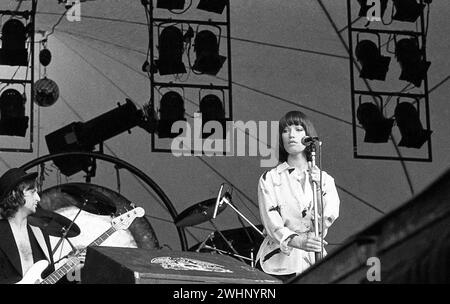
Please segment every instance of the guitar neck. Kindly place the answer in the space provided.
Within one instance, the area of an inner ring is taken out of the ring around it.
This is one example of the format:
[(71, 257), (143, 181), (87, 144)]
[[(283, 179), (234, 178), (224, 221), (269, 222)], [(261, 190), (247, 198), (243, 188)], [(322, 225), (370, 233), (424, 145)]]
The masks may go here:
[[(68, 258), (68, 262), (67, 262), (62, 266), (55, 271), (44, 279), (40, 284), (54, 284), (59, 281), (62, 277), (71, 271), (74, 267), (78, 265), (78, 261), (74, 261), (70, 258)], [(87, 246), (97, 246), (101, 244), (115, 232), (117, 230), (113, 227), (111, 227)], [(86, 248), (85, 248), (81, 250), (81, 252), (86, 250)]]

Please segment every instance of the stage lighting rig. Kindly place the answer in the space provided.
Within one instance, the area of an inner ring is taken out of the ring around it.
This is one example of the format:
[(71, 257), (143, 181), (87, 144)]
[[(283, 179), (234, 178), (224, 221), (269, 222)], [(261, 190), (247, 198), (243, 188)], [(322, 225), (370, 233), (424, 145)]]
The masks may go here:
[(181, 132), (172, 133), (171, 129), (174, 122), (179, 121), (184, 121), (186, 120), (184, 116), (185, 114), (184, 101), (182, 96), (178, 93), (174, 91), (169, 91), (163, 95), (160, 101), (159, 115), (158, 126), (158, 134), (159, 138), (173, 138), (178, 136)]
[[(404, 146), (404, 147), (420, 149), (425, 142), (429, 140), (432, 132), (433, 131), (424, 129), (420, 120), (419, 110), (412, 103), (406, 102), (401, 102), (396, 106), (395, 111), (395, 119), (398, 127), (402, 136), (398, 146)], [(419, 103), (417, 103), (417, 107), (419, 107)]]
[(25, 107), (26, 99), (25, 94), (20, 94), (17, 90), (13, 89), (6, 89), (0, 96), (0, 135), (15, 136), (25, 137), (26, 132), (28, 128), (29, 117), (25, 115)]
[(413, 83), (416, 87), (420, 87), (422, 82), (425, 78), (428, 70), (431, 64), (431, 62), (424, 60), (423, 53), (419, 46), (418, 40), (415, 38), (404, 38), (396, 43), (396, 48), (395, 52), (397, 59), (400, 64), (402, 71), (399, 79), (407, 81)]
[(382, 56), (380, 49), (373, 41), (369, 40), (358, 41), (355, 51), (356, 58), (361, 63), (362, 67), (359, 77), (372, 80), (380, 80), (384, 81), (386, 79), (386, 75), (389, 69), (391, 58), (386, 56)]
[(219, 55), (219, 41), (216, 36), (212, 31), (208, 30), (203, 30), (198, 32), (194, 40), (194, 51), (196, 54), (196, 59), (192, 69), (203, 74), (216, 75), (222, 67), (226, 59), (226, 57)]
[(155, 61), (157, 70), (158, 70), (160, 75), (166, 75), (175, 74), (186, 73), (186, 69), (184, 64), (182, 60), (182, 56), (184, 51), (184, 37), (182, 31), (177, 27), (173, 25), (164, 28), (159, 36), (159, 59)]

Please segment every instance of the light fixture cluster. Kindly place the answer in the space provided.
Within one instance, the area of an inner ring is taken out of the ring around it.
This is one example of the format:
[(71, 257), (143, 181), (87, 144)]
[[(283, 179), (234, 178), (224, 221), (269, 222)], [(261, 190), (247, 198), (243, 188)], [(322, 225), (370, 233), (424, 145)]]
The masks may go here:
[(200, 74), (217, 75), (227, 58), (219, 54), (221, 32), (220, 27), (215, 27), (218, 31), (218, 35), (209, 29), (200, 30), (200, 27), (197, 27), (194, 40), (193, 47), (195, 55), (195, 62), (191, 65), (190, 55), (191, 43), (194, 32), (191, 26), (186, 29), (184, 34), (184, 25), (172, 24), (167, 26), (159, 25), (158, 49), (159, 57), (155, 62), (153, 69), (158, 72), (161, 76), (168, 75), (184, 74), (187, 73), (186, 65), (183, 60), (183, 55), (187, 49), (187, 53), (189, 68), (196, 74)]
[[(368, 102), (360, 103), (357, 112), (357, 117), (359, 122), (365, 130), (365, 134), (364, 141), (368, 143), (386, 143), (391, 135), (392, 129), (395, 124), (398, 128), (402, 137), (399, 143), (399, 146), (418, 149), (422, 147), (425, 142), (428, 141), (431, 135), (432, 131), (423, 128), (420, 118), (419, 103), (414, 104), (410, 102), (401, 102), (399, 101), (394, 111), (394, 118), (386, 118), (383, 114), (383, 108), (378, 104)], [(382, 98), (378, 97), (381, 102), (379, 103), (382, 104)]]
[[(174, 138), (180, 135), (182, 131), (172, 132), (172, 125), (178, 121), (186, 121), (185, 115), (184, 90), (181, 93), (171, 88), (169, 91), (163, 94), (160, 100), (159, 115), (159, 119), (157, 128), (158, 138)], [(222, 126), (222, 130), (225, 130), (226, 115), (224, 103), (225, 95), (223, 91), (217, 91), (202, 95), (200, 92), (199, 96), (199, 109), (198, 113), (202, 115), (202, 131), (204, 128), (205, 124), (211, 121), (219, 122)], [(203, 133), (203, 137), (205, 138), (211, 135), (211, 133)]]
[[(162, 20), (157, 26), (157, 54), (150, 68), (146, 67), (148, 71), (161, 76), (174, 75), (175, 79), (179, 79), (182, 74), (189, 74), (214, 76), (218, 74), (228, 58), (220, 54), (220, 45), (222, 37), (222, 27), (225, 22), (215, 22), (210, 19), (206, 21), (190, 20), (181, 20), (173, 21), (169, 18), (168, 20)], [(172, 125), (177, 121), (186, 121), (185, 114), (185, 90), (182, 84), (173, 87), (169, 84), (161, 87), (158, 91), (161, 96), (159, 100), (159, 107), (157, 113), (158, 121), (156, 129), (159, 138), (174, 138), (180, 135), (179, 131), (172, 132)], [(197, 113), (201, 113), (203, 126), (210, 121), (218, 121), (224, 125), (226, 120), (225, 101), (225, 95), (221, 89), (214, 88), (208, 81), (208, 85), (192, 86), (190, 90), (195, 88), (199, 90), (199, 108)], [(155, 8), (168, 10), (175, 14), (181, 14), (187, 11), (192, 5), (192, 1), (178, 0), (158, 0)], [(200, 0), (196, 9), (217, 14), (222, 14), (229, 3), (229, 0)], [(202, 88), (210, 86), (209, 94), (202, 94)], [(204, 138), (212, 134), (203, 134)], [(195, 79), (201, 79), (201, 76)]]
[[(349, 18), (349, 35), (353, 42), (352, 32), (356, 32), (356, 45), (354, 49), (354, 58), (360, 63), (359, 77), (365, 80), (385, 81), (394, 57), (398, 64), (400, 72), (398, 76), (399, 80), (408, 82), (407, 86), (400, 92), (394, 92), (381, 89), (379, 85), (374, 92), (371, 87), (367, 90), (355, 89), (353, 74), (352, 75), (352, 91), (353, 101), (355, 104), (355, 96), (359, 94), (359, 104), (355, 114), (354, 121), (358, 121), (365, 131), (364, 142), (369, 143), (385, 143), (391, 138), (393, 128), (397, 127), (401, 137), (397, 146), (420, 149), (430, 138), (432, 131), (424, 128), (421, 121), (420, 108), (426, 108), (425, 113), (422, 118), (426, 121), (429, 129), (428, 95), (426, 78), (431, 62), (426, 60), (426, 36), (429, 22), (425, 22), (424, 9), (431, 4), (432, 0), (381, 0), (377, 1), (359, 0), (350, 0), (357, 1), (360, 7), (358, 17), (366, 17), (370, 22), (366, 24), (364, 28), (353, 28)], [(386, 107), (393, 96), (398, 96), (396, 108)], [(404, 30), (404, 22), (415, 23), (415, 30)], [(386, 23), (384, 17), (392, 7), (391, 23)], [(362, 96), (371, 96), (371, 102), (361, 102)], [(390, 35), (386, 43), (382, 44), (381, 35)], [(400, 101), (400, 98), (412, 99), (412, 101)], [(381, 22), (385, 27), (393, 24), (391, 28), (380, 27)], [(390, 118), (384, 117), (386, 112), (390, 112)], [(373, 19), (375, 11), (379, 18)], [(410, 90), (415, 88), (415, 92), (404, 92)], [(398, 26), (401, 30), (392, 27)], [(360, 39), (361, 34), (366, 36)], [(354, 133), (357, 128), (354, 124)]]
[[(17, 16), (13, 16), (1, 25), (1, 37), (0, 60), (0, 65), (6, 65), (19, 67), (23, 66), (28, 68), (28, 51), (26, 47), (26, 41), (31, 34), (31, 23), (25, 24), (18, 18), (21, 14)], [(25, 137), (28, 128), (29, 118), (25, 112), (25, 104), (27, 100), (25, 92), (25, 84), (23, 94), (14, 88), (7, 88), (11, 83), (7, 83), (0, 92), (0, 135)], [(28, 20), (29, 15), (23, 13), (22, 17)]]
[[(398, 79), (413, 83), (416, 87), (420, 87), (427, 74), (427, 72), (431, 64), (431, 62), (424, 60), (424, 52), (421, 48), (417, 37), (409, 37), (396, 41), (395, 56), (401, 68), (401, 73)], [(355, 49), (355, 55), (361, 66), (360, 77), (365, 79), (374, 80), (379, 80), (384, 81), (388, 72), (391, 59), (390, 57), (381, 55), (379, 38), (378, 40), (378, 44), (371, 40), (365, 39), (358, 42)]]

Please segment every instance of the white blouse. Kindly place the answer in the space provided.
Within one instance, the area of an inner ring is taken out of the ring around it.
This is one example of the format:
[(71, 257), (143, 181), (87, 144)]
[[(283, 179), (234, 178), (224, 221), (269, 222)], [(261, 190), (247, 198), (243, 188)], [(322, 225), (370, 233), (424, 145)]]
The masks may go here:
[[(315, 262), (314, 252), (309, 252), (288, 246), (289, 237), (296, 234), (313, 231), (313, 204), (312, 187), (306, 171), (301, 172), (285, 162), (261, 175), (258, 187), (258, 198), (260, 214), (266, 236), (259, 249), (256, 260), (260, 262), (263, 271), (270, 274), (280, 275), (303, 272)], [(339, 207), (340, 201), (333, 178), (322, 170), (322, 182), (324, 213), (324, 237), (328, 229), (337, 218), (339, 214)], [(322, 212), (318, 206), (319, 217)], [(318, 204), (320, 207), (320, 197), (318, 197)]]

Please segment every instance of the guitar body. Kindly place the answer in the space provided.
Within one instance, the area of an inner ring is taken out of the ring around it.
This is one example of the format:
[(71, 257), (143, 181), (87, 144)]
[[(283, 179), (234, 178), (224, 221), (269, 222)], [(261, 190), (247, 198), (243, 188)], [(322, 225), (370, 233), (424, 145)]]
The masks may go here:
[(20, 281), (15, 284), (36, 284), (41, 282), (42, 280), (41, 275), (44, 270), (48, 267), (49, 263), (49, 262), (45, 260), (41, 260), (41, 261), (36, 262), (27, 272), (24, 276), (21, 281)]

